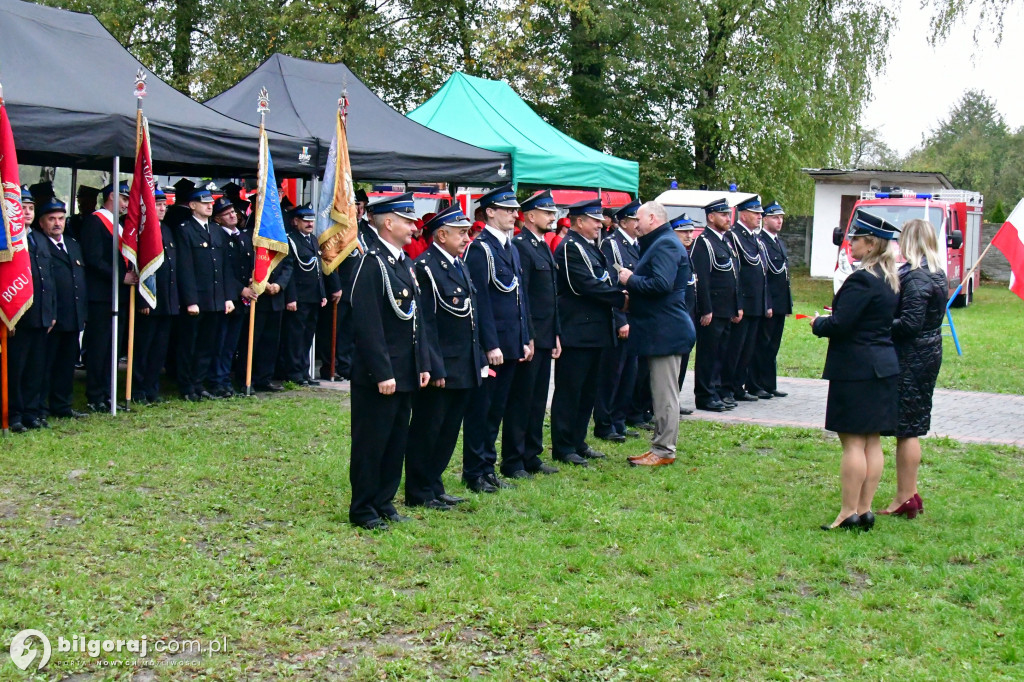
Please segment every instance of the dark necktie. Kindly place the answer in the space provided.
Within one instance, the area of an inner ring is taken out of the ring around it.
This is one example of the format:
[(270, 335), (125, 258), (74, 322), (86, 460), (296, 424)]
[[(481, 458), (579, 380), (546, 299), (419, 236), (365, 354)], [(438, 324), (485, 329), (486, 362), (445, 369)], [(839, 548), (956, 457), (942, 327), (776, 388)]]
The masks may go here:
[(464, 283), (468, 281), (461, 258), (454, 258), (454, 265), (457, 272), (458, 272)]
[(57, 245), (60, 251), (67, 253), (65, 246), (63, 241), (57, 243)]

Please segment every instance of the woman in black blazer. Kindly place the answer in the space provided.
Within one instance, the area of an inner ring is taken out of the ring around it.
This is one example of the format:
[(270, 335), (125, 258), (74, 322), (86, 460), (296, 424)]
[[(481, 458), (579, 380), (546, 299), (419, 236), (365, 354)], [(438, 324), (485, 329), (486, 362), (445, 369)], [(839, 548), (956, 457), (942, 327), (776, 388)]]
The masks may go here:
[(923, 503), (917, 489), (917, 474), (921, 458), (920, 437), (929, 432), (934, 388), (942, 360), (942, 342), (941, 331), (948, 291), (944, 259), (940, 253), (934, 224), (917, 218), (905, 223), (899, 240), (902, 254), (908, 260), (899, 270), (901, 288), (897, 315), (893, 321), (892, 333), (900, 366), (896, 437), (897, 492), (889, 507), (878, 513), (900, 515), (912, 519), (923, 510)]
[(880, 480), (884, 462), (880, 438), (881, 433), (891, 434), (896, 429), (897, 384), (899, 367), (891, 336), (892, 320), (897, 310), (899, 283), (892, 240), (897, 229), (884, 220), (859, 209), (855, 214), (850, 235), (851, 253), (861, 267), (848, 277), (834, 297), (832, 316), (812, 318), (811, 325), (814, 335), (830, 338), (823, 375), (829, 382), (825, 429), (838, 432), (843, 448), (841, 464), (842, 498), (841, 510), (833, 523), (821, 526), (823, 530), (860, 528), (869, 530), (873, 525), (872, 501)]

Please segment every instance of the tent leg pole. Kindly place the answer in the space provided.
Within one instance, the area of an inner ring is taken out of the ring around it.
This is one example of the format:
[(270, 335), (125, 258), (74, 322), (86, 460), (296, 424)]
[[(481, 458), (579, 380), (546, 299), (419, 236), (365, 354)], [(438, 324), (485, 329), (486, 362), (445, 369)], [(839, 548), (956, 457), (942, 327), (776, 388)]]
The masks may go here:
[(69, 198), (69, 203), (71, 206), (70, 216), (74, 217), (78, 211), (77, 202), (77, 167), (71, 167), (71, 195)]
[[(118, 340), (118, 296), (119, 290), (118, 271), (118, 260), (120, 256), (118, 227), (119, 213), (115, 212), (113, 223), (114, 234), (112, 241), (112, 283), (111, 340), (110, 411), (111, 415), (117, 415), (117, 404)], [(119, 179), (120, 173), (119, 156), (115, 156), (113, 160), (112, 177), (112, 185), (115, 193), (119, 193)]]

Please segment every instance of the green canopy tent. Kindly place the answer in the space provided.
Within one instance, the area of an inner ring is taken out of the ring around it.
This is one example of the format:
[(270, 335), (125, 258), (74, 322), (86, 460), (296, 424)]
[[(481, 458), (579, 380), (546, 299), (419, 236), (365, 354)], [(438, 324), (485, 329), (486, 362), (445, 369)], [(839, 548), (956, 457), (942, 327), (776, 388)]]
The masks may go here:
[(488, 80), (455, 72), (428, 101), (408, 114), (409, 118), (429, 128), (477, 147), (512, 154), (514, 179), (517, 184), (626, 190), (634, 195), (638, 192), (639, 164), (602, 153), (571, 138), (547, 123), (528, 106), (505, 82)]

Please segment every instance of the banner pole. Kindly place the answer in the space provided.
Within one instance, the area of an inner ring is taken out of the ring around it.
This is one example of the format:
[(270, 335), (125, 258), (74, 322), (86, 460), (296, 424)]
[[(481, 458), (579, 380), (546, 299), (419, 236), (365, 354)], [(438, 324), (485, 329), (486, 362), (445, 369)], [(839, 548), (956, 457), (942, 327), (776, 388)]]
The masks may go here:
[(119, 209), (120, 193), (120, 169), (119, 156), (115, 155), (113, 159), (112, 191), (117, 197), (114, 206), (112, 225), (112, 294), (111, 327), (110, 414), (116, 416), (117, 412), (117, 401), (118, 343), (119, 284), (118, 277), (118, 261), (120, 257), (119, 242), (119, 225), (120, 213)]
[(332, 305), (331, 347), (330, 360), (330, 380), (333, 381), (336, 374), (336, 362), (337, 340), (338, 310), (339, 301), (334, 301)]
[(256, 301), (251, 301), (249, 305), (250, 311), (249, 318), (247, 347), (246, 364), (245, 396), (253, 396), (252, 381), (252, 368), (254, 340), (254, 331), (256, 307)]
[(0, 392), (2, 400), (2, 415), (0, 415), (0, 427), (2, 427), (2, 433), (5, 437), (10, 435), (9, 424), (9, 381), (8, 372), (9, 368), (8, 359), (9, 355), (8, 336), (8, 330), (5, 324), (0, 323)]

